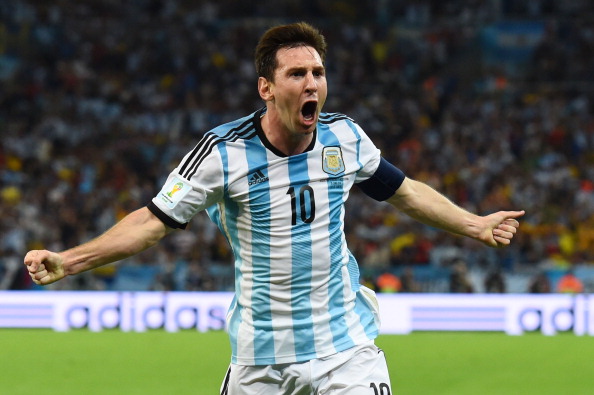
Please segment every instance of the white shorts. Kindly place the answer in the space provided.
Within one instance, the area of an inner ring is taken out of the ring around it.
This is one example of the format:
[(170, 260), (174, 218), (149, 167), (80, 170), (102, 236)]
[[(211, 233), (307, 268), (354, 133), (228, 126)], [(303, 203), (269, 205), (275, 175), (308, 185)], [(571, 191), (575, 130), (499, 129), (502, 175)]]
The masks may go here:
[(384, 354), (373, 342), (370, 342), (330, 356), (301, 363), (255, 366), (230, 365), (220, 390), (220, 395), (320, 395), (329, 394), (352, 395), (392, 395), (388, 370)]

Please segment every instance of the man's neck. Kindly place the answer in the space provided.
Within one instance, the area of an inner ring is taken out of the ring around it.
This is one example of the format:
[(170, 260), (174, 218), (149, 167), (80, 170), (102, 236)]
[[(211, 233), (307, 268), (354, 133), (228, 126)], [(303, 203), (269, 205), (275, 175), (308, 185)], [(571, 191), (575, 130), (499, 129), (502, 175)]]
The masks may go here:
[(267, 113), (261, 118), (261, 126), (266, 138), (273, 147), (287, 156), (297, 155), (306, 151), (310, 145), (315, 134), (315, 132), (299, 134), (301, 133), (291, 133), (281, 122), (275, 122), (274, 117)]

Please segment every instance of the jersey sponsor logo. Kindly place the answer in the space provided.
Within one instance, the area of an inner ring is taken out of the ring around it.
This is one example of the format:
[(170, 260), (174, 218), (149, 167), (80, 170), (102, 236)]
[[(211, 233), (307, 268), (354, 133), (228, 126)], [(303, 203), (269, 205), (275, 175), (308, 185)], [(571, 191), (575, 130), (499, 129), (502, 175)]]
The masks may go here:
[(323, 171), (329, 174), (334, 175), (342, 174), (345, 170), (345, 165), (342, 156), (342, 152), (340, 146), (329, 146), (323, 148), (322, 157), (323, 161), (322, 165)]
[(262, 172), (261, 170), (256, 170), (255, 172), (251, 174), (248, 178), (248, 185), (251, 186), (259, 184), (265, 182), (269, 181), (269, 177), (265, 176)]
[(169, 209), (173, 209), (191, 190), (191, 186), (183, 181), (176, 177), (174, 177), (164, 186), (159, 195), (161, 200)]

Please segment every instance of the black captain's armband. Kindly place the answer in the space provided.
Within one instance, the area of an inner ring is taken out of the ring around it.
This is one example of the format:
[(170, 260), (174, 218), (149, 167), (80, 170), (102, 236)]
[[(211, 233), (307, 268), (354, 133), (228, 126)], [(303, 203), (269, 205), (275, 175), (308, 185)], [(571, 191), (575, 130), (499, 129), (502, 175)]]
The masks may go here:
[(178, 229), (184, 229), (187, 227), (187, 223), (183, 224), (180, 223), (171, 218), (162, 211), (151, 201), (146, 207), (162, 222), (167, 226), (171, 228)]
[(375, 173), (368, 179), (357, 184), (359, 187), (365, 194), (378, 201), (384, 201), (392, 196), (400, 186), (406, 177), (403, 172), (382, 157), (379, 165)]

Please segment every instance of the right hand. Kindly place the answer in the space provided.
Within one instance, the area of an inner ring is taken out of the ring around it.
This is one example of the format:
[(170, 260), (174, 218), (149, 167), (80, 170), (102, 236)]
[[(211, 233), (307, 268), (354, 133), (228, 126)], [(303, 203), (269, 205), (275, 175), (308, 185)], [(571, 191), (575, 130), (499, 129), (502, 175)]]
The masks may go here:
[(27, 253), (24, 259), (24, 263), (27, 267), (28, 272), (34, 283), (41, 285), (47, 285), (57, 281), (65, 277), (64, 264), (62, 256), (60, 254), (46, 250), (32, 250)]

